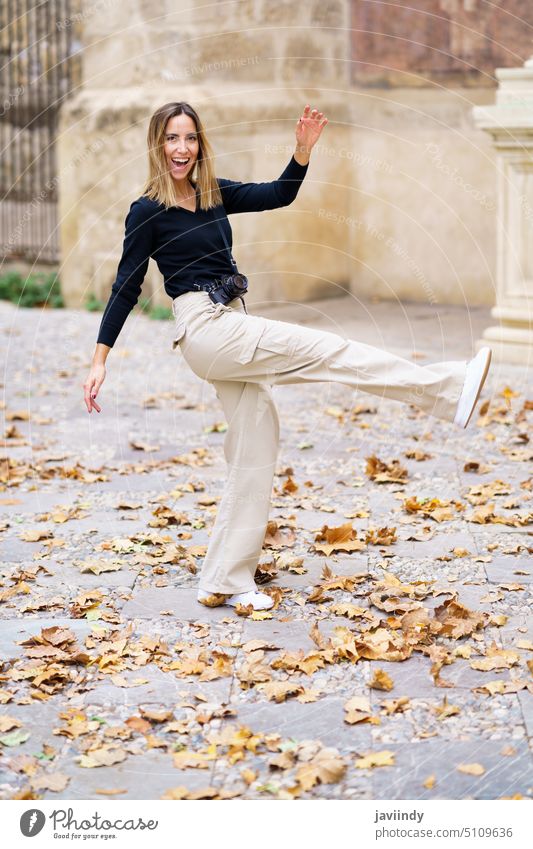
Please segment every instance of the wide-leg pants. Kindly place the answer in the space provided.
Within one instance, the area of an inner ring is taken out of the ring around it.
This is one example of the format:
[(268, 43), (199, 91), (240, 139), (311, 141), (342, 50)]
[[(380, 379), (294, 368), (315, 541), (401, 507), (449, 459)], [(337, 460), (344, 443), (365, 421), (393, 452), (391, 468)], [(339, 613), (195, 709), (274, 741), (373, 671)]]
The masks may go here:
[(239, 297), (226, 305), (213, 303), (205, 291), (183, 293), (172, 301), (176, 328), (172, 348), (179, 346), (188, 365), (196, 375), (212, 383), (223, 408), (227, 423), (224, 447), (228, 476), (200, 576), (200, 588), (213, 593), (239, 593), (255, 589), (254, 576), (261, 555), (269, 513), (271, 495), (279, 444), (279, 419), (270, 386), (306, 382), (334, 381), (382, 397), (416, 405), (427, 413), (452, 423), (466, 376), (467, 361), (451, 361), (421, 365), (367, 344), (345, 338), (335, 333), (246, 313)]

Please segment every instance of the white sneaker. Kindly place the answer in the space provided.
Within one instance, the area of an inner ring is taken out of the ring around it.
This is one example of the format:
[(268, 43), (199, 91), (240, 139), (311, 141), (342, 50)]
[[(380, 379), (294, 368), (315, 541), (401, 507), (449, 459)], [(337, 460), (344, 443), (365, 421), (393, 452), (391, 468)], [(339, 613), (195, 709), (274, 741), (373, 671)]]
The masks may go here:
[(252, 605), (254, 610), (270, 609), (274, 605), (274, 601), (268, 594), (257, 591), (250, 591), (243, 593), (231, 595), (227, 595), (220, 593), (212, 593), (199, 589), (197, 598), (199, 602), (204, 603), (209, 598), (212, 602), (209, 606), (216, 606), (223, 604), (235, 607), (238, 603), (244, 606)]
[(477, 402), (489, 370), (491, 360), (492, 352), (489, 347), (482, 347), (473, 359), (468, 362), (467, 367), (464, 387), (458, 403), (457, 409), (454, 421), (459, 427), (466, 428), (474, 411)]

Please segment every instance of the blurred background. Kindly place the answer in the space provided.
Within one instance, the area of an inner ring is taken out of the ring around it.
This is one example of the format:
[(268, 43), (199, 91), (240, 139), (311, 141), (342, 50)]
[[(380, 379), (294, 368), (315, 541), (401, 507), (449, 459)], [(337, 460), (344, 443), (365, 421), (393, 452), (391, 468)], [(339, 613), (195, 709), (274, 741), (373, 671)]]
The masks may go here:
[[(533, 9), (529, 0), (410, 0), (409, 4), (360, 0), (217, 0), (213, 2), (173, 0), (86, 0), (5, 0), (1, 8), (1, 114), (0, 217), (3, 251), (0, 287), (4, 298), (19, 284), (19, 300), (42, 297), (42, 285), (50, 287), (45, 305), (100, 309), (107, 301), (122, 249), (125, 216), (147, 177), (146, 131), (152, 111), (168, 101), (186, 100), (199, 111), (216, 154), (216, 175), (246, 182), (272, 181), (282, 173), (295, 147), (294, 126), (307, 102), (323, 111), (330, 121), (313, 152), (308, 172), (296, 201), (287, 209), (231, 217), (236, 261), (251, 280), (250, 300), (302, 302), (350, 293), (358, 298), (491, 307), (494, 325), (483, 334), (503, 360), (526, 362), (532, 350), (533, 72)], [(155, 262), (150, 261), (141, 307), (168, 310), (170, 303)]]

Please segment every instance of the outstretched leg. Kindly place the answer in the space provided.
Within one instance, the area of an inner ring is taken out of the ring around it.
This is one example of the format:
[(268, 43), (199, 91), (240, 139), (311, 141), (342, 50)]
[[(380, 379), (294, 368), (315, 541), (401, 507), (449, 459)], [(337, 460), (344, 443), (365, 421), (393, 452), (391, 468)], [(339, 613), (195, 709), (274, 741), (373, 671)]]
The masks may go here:
[(454, 421), (467, 374), (467, 361), (447, 361), (423, 365), (396, 355), (389, 351), (323, 330), (243, 313), (239, 300), (231, 307), (221, 305), (209, 312), (203, 325), (195, 329), (182, 352), (195, 373), (210, 381), (241, 381), (281, 385), (290, 383), (335, 381), (378, 396), (416, 405), (427, 413), (450, 422)]
[(200, 589), (210, 593), (238, 594), (255, 590), (254, 576), (261, 554), (269, 512), (273, 481), (279, 445), (279, 421), (271, 389), (261, 384), (235, 381), (213, 380), (213, 384), (223, 407), (228, 426), (224, 442), (224, 451), (228, 469), (228, 478), (218, 510), (200, 577)]

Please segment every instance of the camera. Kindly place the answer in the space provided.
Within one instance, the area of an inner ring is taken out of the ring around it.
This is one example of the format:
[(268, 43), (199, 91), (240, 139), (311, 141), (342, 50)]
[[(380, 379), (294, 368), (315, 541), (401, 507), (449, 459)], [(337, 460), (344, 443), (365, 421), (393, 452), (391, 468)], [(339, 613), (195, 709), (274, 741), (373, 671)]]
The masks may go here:
[(237, 272), (236, 274), (226, 275), (221, 278), (217, 285), (210, 289), (209, 294), (210, 299), (215, 303), (221, 303), (225, 304), (234, 299), (241, 296), (247, 292), (248, 286), (248, 280), (246, 276)]

